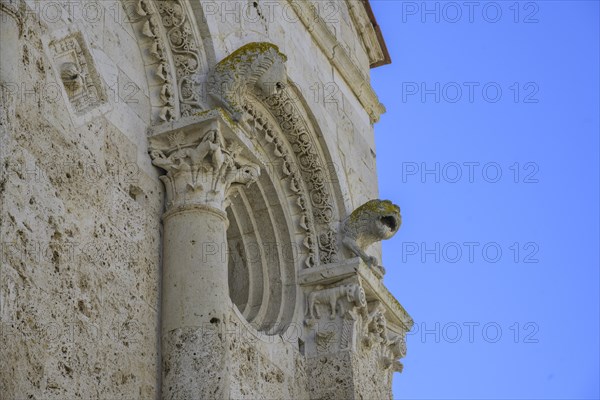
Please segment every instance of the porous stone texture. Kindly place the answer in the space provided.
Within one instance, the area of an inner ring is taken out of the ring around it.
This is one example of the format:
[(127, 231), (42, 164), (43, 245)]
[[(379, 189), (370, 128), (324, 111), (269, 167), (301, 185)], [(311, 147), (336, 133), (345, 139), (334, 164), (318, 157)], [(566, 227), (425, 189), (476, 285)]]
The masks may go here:
[[(116, 120), (129, 114), (131, 108), (115, 96), (111, 100), (116, 108), (101, 115), (87, 115), (83, 121), (74, 113), (56, 77), (56, 66), (44, 46), (50, 35), (50, 29), (42, 19), (22, 3), (6, 4), (18, 11), (17, 19), (0, 9), (2, 36), (2, 107), (0, 145), (1, 166), (0, 187), (0, 234), (2, 246), (2, 260), (0, 268), (1, 346), (0, 391), (5, 399), (38, 398), (151, 398), (156, 396), (158, 378), (158, 297), (159, 293), (161, 185), (145, 157), (138, 162), (138, 145), (133, 138), (135, 131), (124, 131)], [(16, 20), (18, 29), (12, 43), (4, 34)], [(104, 66), (104, 79), (108, 79), (108, 69), (118, 70), (118, 59)], [(103, 39), (92, 43), (103, 48)], [(143, 136), (136, 141), (144, 143)]]
[(381, 399), (392, 398), (391, 387), (391, 371), (382, 371), (376, 350), (372, 350), (357, 354), (352, 351), (344, 351), (315, 357), (307, 359), (311, 392), (311, 398), (318, 399)]
[[(379, 199), (366, 218), (362, 204), (378, 197), (373, 126), (384, 111), (369, 83), (369, 68), (384, 56), (365, 7), (359, 1), (225, 1), (155, 0), (71, 1), (0, 0), (0, 257), (0, 391), (2, 399), (86, 399), (283, 398), (306, 399), (391, 397), (391, 375), (402, 367), (398, 360), (405, 355), (404, 338), (413, 321), (383, 285), (379, 240), (391, 238), (400, 226), (399, 211)], [(364, 217), (351, 219), (355, 209)]]
[(163, 362), (163, 399), (208, 398), (227, 398), (229, 391), (229, 351), (226, 338), (219, 331), (220, 320), (215, 319), (213, 323), (217, 326), (213, 330), (209, 327), (189, 327), (176, 329), (163, 334), (163, 351), (165, 355)]
[(355, 394), (352, 370), (352, 356), (350, 351), (343, 351), (336, 354), (323, 355), (319, 357), (307, 358), (307, 365), (309, 373), (310, 389), (310, 397), (314, 399), (322, 399), (326, 400), (339, 399), (355, 399)]

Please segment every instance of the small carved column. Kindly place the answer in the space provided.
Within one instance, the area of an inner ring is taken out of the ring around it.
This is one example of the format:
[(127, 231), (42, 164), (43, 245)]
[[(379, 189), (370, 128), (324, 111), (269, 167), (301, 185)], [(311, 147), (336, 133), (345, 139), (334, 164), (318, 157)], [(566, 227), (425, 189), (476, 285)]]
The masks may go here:
[(197, 118), (190, 124), (157, 134), (150, 138), (150, 150), (154, 165), (167, 172), (161, 177), (166, 189), (166, 210), (163, 217), (164, 232), (163, 251), (162, 317), (163, 399), (228, 398), (227, 345), (221, 331), (232, 309), (228, 286), (226, 229), (228, 224), (225, 210), (229, 203), (228, 198), (238, 185), (248, 185), (257, 180), (261, 169), (241, 156), (242, 147), (233, 139), (228, 141), (224, 136), (225, 123), (219, 115), (211, 117)]

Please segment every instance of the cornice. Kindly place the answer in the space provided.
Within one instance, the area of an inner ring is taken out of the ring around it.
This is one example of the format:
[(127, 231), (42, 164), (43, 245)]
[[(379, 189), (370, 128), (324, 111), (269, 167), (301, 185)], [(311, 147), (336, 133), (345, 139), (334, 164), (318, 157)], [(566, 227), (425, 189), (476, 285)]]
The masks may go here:
[(371, 64), (371, 68), (375, 68), (380, 66), (389, 64), (392, 62), (391, 57), (389, 53), (382, 33), (370, 4), (370, 0), (358, 0), (363, 3), (364, 9), (367, 14), (377, 39), (379, 45), (383, 54), (383, 59), (379, 61), (375, 62)]
[(384, 105), (380, 103), (378, 97), (372, 87), (369, 80), (354, 63), (345, 49), (340, 44), (338, 40), (328, 27), (321, 17), (316, 17), (309, 2), (293, 0), (287, 0), (290, 4), (315, 41), (330, 61), (335, 67), (348, 85), (370, 117), (371, 124), (377, 122), (382, 114), (386, 111)]
[(376, 20), (369, 1), (367, 0), (346, 0), (353, 23), (358, 32), (369, 58), (370, 66), (372, 68), (391, 63), (391, 59), (381, 32)]

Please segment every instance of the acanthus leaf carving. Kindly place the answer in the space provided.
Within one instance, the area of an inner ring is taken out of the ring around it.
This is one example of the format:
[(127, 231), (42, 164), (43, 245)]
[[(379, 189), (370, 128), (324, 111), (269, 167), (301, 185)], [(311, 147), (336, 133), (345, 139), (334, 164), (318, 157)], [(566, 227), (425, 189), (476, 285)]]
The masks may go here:
[(393, 372), (402, 372), (404, 366), (399, 360), (406, 356), (406, 333), (394, 334), (388, 329), (384, 306), (378, 301), (374, 301), (372, 306), (372, 310), (364, 317), (361, 334), (362, 340), (361, 340), (363, 352), (373, 352), (382, 370), (387, 370), (391, 368)]
[(247, 186), (255, 182), (260, 177), (260, 166), (246, 159), (242, 154), (242, 148), (233, 140), (226, 140), (221, 133), (219, 122), (212, 121), (208, 127), (204, 125), (198, 128), (203, 130), (202, 134), (191, 137), (182, 130), (177, 130), (151, 137), (150, 154), (154, 165), (166, 171), (160, 178), (165, 185), (167, 196), (167, 210), (174, 210), (197, 206), (209, 206), (224, 211), (229, 203), (228, 197), (232, 194), (235, 187), (243, 185)]

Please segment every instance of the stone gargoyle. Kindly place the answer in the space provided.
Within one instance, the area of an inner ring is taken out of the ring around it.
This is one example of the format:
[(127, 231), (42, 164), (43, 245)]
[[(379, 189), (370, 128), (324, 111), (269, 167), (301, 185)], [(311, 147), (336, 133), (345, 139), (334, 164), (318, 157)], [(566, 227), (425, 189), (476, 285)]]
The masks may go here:
[(387, 240), (394, 236), (400, 227), (402, 221), (399, 207), (388, 200), (384, 200), (374, 199), (367, 202), (356, 209), (348, 218), (343, 221), (342, 228), (342, 240), (345, 246), (364, 261), (370, 267), (377, 268), (384, 274), (384, 268), (379, 265), (377, 258), (366, 253), (367, 248), (374, 243), (383, 240)]

